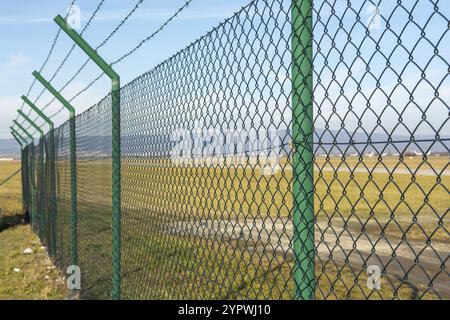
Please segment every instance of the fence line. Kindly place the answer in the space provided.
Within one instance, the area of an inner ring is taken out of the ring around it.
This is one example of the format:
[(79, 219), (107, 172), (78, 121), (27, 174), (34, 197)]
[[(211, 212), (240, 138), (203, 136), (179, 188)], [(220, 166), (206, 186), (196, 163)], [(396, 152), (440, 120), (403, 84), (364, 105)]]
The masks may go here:
[[(449, 146), (449, 107), (445, 92), (450, 84), (449, 67), (448, 10), (442, 3), (422, 0), (407, 2), (379, 1), (376, 7), (371, 1), (355, 0), (343, 2), (296, 0), (254, 0), (203, 37), (120, 89), (120, 97), (110, 94), (75, 118), (77, 170), (77, 260), (82, 276), (81, 296), (109, 300), (113, 286), (119, 282), (122, 299), (410, 299), (449, 298), (448, 278)], [(33, 227), (46, 245), (54, 248), (51, 257), (63, 270), (74, 261), (71, 208), (70, 125), (68, 121), (41, 138), (38, 146), (29, 145), (23, 149), (24, 207), (32, 212)], [(113, 165), (113, 100), (120, 100), (120, 199), (114, 198)], [(52, 168), (56, 169), (56, 210), (52, 208), (50, 180)], [(112, 223), (116, 201), (120, 201), (120, 224)], [(31, 170), (33, 154), (37, 163), (45, 163), (43, 168)], [(35, 204), (31, 201), (32, 184), (36, 185)], [(119, 258), (120, 279), (113, 275)], [(118, 236), (122, 246), (112, 245)]]
[[(42, 72), (51, 56), (58, 40), (60, 34), (60, 30), (58, 30), (56, 35), (53, 41), (49, 51), (43, 63), (39, 69), (39, 72)], [(36, 81), (35, 79), (34, 79), (28, 90), (26, 95), (28, 96), (33, 88)], [(22, 111), (25, 104), (23, 102), (20, 108), (21, 112)], [(70, 6), (72, 6), (75, 4), (75, 0), (72, 0)], [(16, 121), (18, 118), (17, 116)], [(66, 17), (67, 19), (67, 14)]]
[(13, 173), (2, 181), (0, 182), (0, 186), (1, 186), (7, 182), (21, 172), (21, 169), (19, 169)]

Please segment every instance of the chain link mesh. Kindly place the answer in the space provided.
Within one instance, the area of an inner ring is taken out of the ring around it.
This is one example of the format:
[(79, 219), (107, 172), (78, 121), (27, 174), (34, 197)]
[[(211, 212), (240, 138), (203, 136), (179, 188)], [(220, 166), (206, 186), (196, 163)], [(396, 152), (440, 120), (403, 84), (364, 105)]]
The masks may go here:
[[(448, 282), (449, 140), (449, 8), (441, 1), (312, 1), (312, 69), (309, 74), (299, 66), (301, 59), (293, 59), (293, 52), (305, 53), (308, 46), (292, 38), (299, 19), (304, 20), (309, 14), (301, 10), (303, 1), (260, 0), (252, 2), (200, 39), (121, 89), (121, 203), (121, 290), (123, 299), (289, 299), (301, 297), (323, 299), (407, 299), (450, 298)], [(77, 148), (78, 224), (78, 259), (82, 272), (82, 295), (93, 298), (110, 298), (112, 282), (112, 134), (111, 99), (110, 95), (76, 118)], [(58, 205), (56, 258), (66, 266), (70, 260), (70, 199), (69, 122), (56, 129)], [(299, 209), (296, 223), (294, 205), (298, 197), (313, 209), (313, 224), (305, 237), (311, 241), (314, 230), (313, 259), (304, 263), (295, 252), (307, 248), (303, 240), (296, 250), (294, 239), (296, 231), (303, 237), (299, 222), (307, 227), (306, 209)], [(309, 89), (312, 100), (312, 145), (308, 152), (306, 118), (299, 122), (298, 115), (309, 112), (301, 88)], [(48, 198), (43, 213), (45, 242), (52, 241)], [(46, 135), (46, 173), (38, 172), (38, 185), (44, 178), (49, 196), (49, 139)], [(313, 194), (295, 180), (306, 175), (312, 180)], [(298, 290), (307, 281), (306, 272), (313, 272), (313, 283), (308, 284), (309, 296)], [(296, 67), (301, 69), (296, 80), (292, 74)], [(309, 76), (313, 86), (304, 86)], [(373, 281), (379, 273), (381, 282)], [(306, 172), (309, 165), (313, 176)]]

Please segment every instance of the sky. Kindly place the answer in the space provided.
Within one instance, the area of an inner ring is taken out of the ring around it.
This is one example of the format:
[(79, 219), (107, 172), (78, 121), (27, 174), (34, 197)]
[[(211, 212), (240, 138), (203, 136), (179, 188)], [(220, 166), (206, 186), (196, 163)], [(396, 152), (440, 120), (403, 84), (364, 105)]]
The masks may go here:
[[(417, 127), (416, 134), (433, 135), (440, 129), (440, 136), (447, 136), (450, 131), (449, 111), (450, 91), (450, 33), (448, 29), (449, 6), (445, 5), (446, 1), (438, 1), (439, 15), (431, 1), (409, 1), (399, 5), (394, 1), (374, 1), (352, 0), (350, 8), (345, 1), (318, 1), (321, 5), (315, 7), (314, 48), (314, 97), (317, 128), (331, 127), (338, 130), (343, 126), (348, 130), (364, 130), (369, 133), (375, 130), (398, 134), (408, 134)], [(23, 104), (19, 97), (28, 91), (33, 79), (30, 72), (40, 68), (48, 53), (58, 29), (52, 18), (58, 14), (65, 15), (71, 0), (0, 1), (0, 34), (4, 44), (0, 48), (0, 138), (9, 137), (9, 127), (16, 116), (16, 109)], [(195, 0), (162, 31), (128, 58), (113, 67), (120, 74), (123, 85), (151, 69), (206, 33), (251, 1), (249, 0)], [(227, 81), (239, 81), (237, 74), (240, 69), (261, 76), (253, 84), (268, 103), (267, 108), (275, 108), (277, 103), (289, 105), (289, 99), (274, 101), (269, 95), (275, 96), (283, 90), (290, 91), (290, 81), (279, 81), (289, 77), (291, 59), (288, 53), (278, 57), (275, 49), (284, 50), (289, 43), (290, 25), (285, 23), (287, 15), (272, 13), (283, 27), (275, 32), (258, 29), (259, 34), (251, 33), (249, 22), (241, 32), (257, 39), (249, 45), (241, 35), (235, 43), (235, 51), (223, 53), (235, 59), (239, 54), (244, 55)], [(153, 32), (186, 1), (144, 0), (135, 12), (99, 51), (106, 62), (114, 61)], [(135, 0), (106, 0), (82, 36), (94, 47), (102, 42), (139, 1)], [(110, 81), (105, 77), (71, 102), (79, 114), (97, 102), (109, 92)], [(61, 34), (45, 67), (41, 73), (47, 80), (53, 75), (73, 43), (65, 34)], [(60, 89), (85, 61), (86, 56), (79, 48), (75, 49), (51, 83)], [(72, 97), (102, 72), (90, 61), (87, 66), (61, 93), (66, 97)], [(81, 30), (85, 25), (101, 0), (75, 0), (81, 11)], [(230, 90), (228, 98), (220, 92), (215, 93), (226, 102), (234, 101), (246, 106), (251, 112), (259, 112), (249, 100), (238, 101), (239, 97)], [(260, 65), (246, 66), (251, 57), (245, 57), (245, 51), (249, 46), (266, 48), (257, 52)], [(36, 104), (41, 108), (47, 105), (53, 98), (45, 91)], [(40, 93), (42, 87), (36, 83), (29, 95), (33, 102)], [(50, 115), (60, 109), (60, 105), (55, 101), (45, 109)], [(274, 29), (275, 20), (266, 14), (262, 24)], [(282, 117), (289, 123), (290, 114), (277, 114), (277, 119), (268, 116), (266, 121), (279, 121)], [(68, 116), (64, 111), (54, 118), (57, 125), (66, 120)], [(372, 2), (379, 3), (380, 16), (373, 16)], [(279, 1), (275, 1), (272, 10), (277, 11)], [(356, 23), (356, 12), (362, 16), (361, 20)], [(386, 31), (386, 21), (390, 22), (390, 30)], [(264, 0), (259, 0), (260, 7), (264, 9)], [(399, 124), (399, 113), (403, 119), (404, 124)], [(377, 89), (376, 78), (382, 86)], [(434, 53), (434, 49), (439, 49), (439, 56)], [(403, 83), (397, 82), (400, 74)], [(399, 35), (403, 43), (398, 45)], [(245, 95), (250, 100), (256, 97)], [(427, 75), (422, 80), (422, 72)], [(242, 89), (251, 92), (252, 88)]]
[[(32, 71), (40, 68), (49, 51), (58, 29), (52, 19), (58, 14), (65, 16), (71, 0), (25, 0), (5, 1), (1, 0), (0, 5), (0, 35), (2, 42), (0, 49), (0, 138), (10, 138), (9, 127), (16, 116), (16, 109), (22, 105), (21, 96), (27, 92), (33, 80)], [(166, 28), (129, 58), (114, 67), (121, 76), (122, 84), (125, 84), (174, 54), (246, 5), (250, 0), (195, 0), (170, 23)], [(99, 51), (106, 61), (113, 61), (133, 47), (155, 30), (180, 7), (184, 4), (186, 0), (144, 0), (135, 12), (108, 42)], [(106, 0), (90, 25), (82, 35), (94, 47), (101, 43), (106, 37), (134, 7), (139, 0)], [(110, 86), (109, 80), (103, 78), (73, 102), (78, 114), (82, 112), (107, 94)], [(51, 77), (73, 44), (65, 34), (60, 34), (52, 54), (41, 74), (47, 79)], [(62, 87), (84, 62), (87, 56), (77, 47), (52, 82), (56, 88)], [(63, 91), (64, 97), (71, 97), (101, 73), (91, 61), (78, 77)], [(81, 30), (101, 0), (76, 0), (75, 4), (81, 9)], [(29, 95), (33, 102), (43, 88), (36, 83)], [(35, 103), (41, 107), (51, 101), (50, 95), (46, 93)], [(55, 102), (47, 108), (49, 114), (58, 110), (60, 106)], [(67, 119), (67, 113), (61, 112), (60, 116), (55, 119), (57, 124)]]

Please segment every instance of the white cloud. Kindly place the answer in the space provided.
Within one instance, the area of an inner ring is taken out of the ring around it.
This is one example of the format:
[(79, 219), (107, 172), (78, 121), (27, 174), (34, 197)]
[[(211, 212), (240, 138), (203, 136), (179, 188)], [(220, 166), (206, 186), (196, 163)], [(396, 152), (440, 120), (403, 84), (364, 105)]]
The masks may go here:
[[(193, 10), (188, 8), (185, 12), (181, 13), (177, 18), (177, 20), (188, 20), (211, 19), (224, 19), (229, 17), (235, 12), (229, 8), (231, 7), (220, 6), (222, 7), (217, 7), (205, 9), (197, 9)], [(153, 20), (160, 21), (168, 19), (174, 13), (173, 9), (169, 10), (153, 9), (155, 10), (149, 10), (137, 11), (134, 15), (130, 17), (130, 20)], [(119, 21), (123, 20), (124, 16), (124, 12), (117, 12), (111, 11), (100, 14), (96, 17), (96, 21)], [(90, 16), (91, 13), (84, 13), (82, 18)]]
[[(187, 10), (179, 15), (178, 20), (188, 20), (211, 19), (224, 19), (230, 17), (236, 10), (236, 8), (225, 6), (215, 6), (212, 8), (204, 8), (195, 9), (188, 7)], [(169, 9), (154, 9), (150, 10), (138, 9), (130, 18), (130, 20), (155, 20), (159, 21), (167, 19), (174, 13), (174, 8)], [(15, 16), (0, 16), (0, 24), (14, 24), (18, 23), (22, 24), (53, 23), (53, 17), (39, 16), (41, 17), (31, 16), (17, 15)], [(124, 11), (110, 10), (111, 11), (99, 12), (95, 19), (97, 22), (102, 21), (119, 21), (123, 20), (126, 14)], [(81, 7), (81, 20), (85, 23), (92, 14), (94, 12), (88, 11), (84, 11)]]
[(34, 17), (34, 18), (23, 16), (0, 16), (0, 24), (14, 24), (18, 23), (22, 24), (49, 23), (53, 22), (53, 19), (50, 17)]
[(10, 130), (9, 128), (12, 124), (12, 122), (16, 115), (16, 111), (20, 105), (20, 97), (0, 97), (0, 109), (1, 113), (0, 120), (0, 138), (10, 138)]
[(13, 76), (18, 74), (17, 70), (21, 68), (27, 64), (29, 60), (27, 56), (21, 52), (15, 52), (17, 53), (10, 54), (4, 63), (0, 64), (0, 85), (4, 85), (7, 81), (11, 81), (11, 80)]
[(26, 64), (29, 60), (27, 56), (22, 52), (18, 52), (10, 55), (2, 67), (2, 69), (6, 69), (6, 71), (9, 71), (13, 69), (19, 68)]

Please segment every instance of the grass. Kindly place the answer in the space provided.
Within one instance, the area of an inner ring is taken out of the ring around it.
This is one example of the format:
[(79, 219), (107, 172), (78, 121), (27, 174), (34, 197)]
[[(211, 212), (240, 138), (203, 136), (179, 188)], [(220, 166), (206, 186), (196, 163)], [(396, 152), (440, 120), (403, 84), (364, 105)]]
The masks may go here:
[[(15, 225), (18, 218), (8, 217), (3, 217), (0, 221), (0, 225), (3, 229), (0, 233), (0, 300), (9, 299), (25, 299), (29, 300), (34, 299), (63, 299), (66, 293), (65, 289), (65, 285), (57, 270), (51, 262), (44, 248), (41, 248), (40, 242), (36, 235), (32, 233), (28, 225)], [(24, 254), (23, 251), (28, 248), (32, 248), (33, 254)], [(9, 226), (5, 225), (12, 220), (16, 220)], [(18, 268), (18, 272), (13, 270)]]
[[(18, 213), (22, 211), (22, 202), (21, 179), (21, 174), (19, 173), (10, 180), (0, 187), (0, 215), (13, 214)], [(21, 167), (21, 161), (0, 161), (0, 182), (1, 182)]]
[[(292, 258), (269, 252), (259, 252), (249, 248), (249, 244), (236, 241), (223, 242), (189, 238), (177, 238), (163, 235), (159, 237), (133, 237), (125, 247), (128, 253), (123, 258), (124, 265), (134, 267), (123, 270), (123, 294), (124, 298), (156, 299), (292, 299), (294, 284), (292, 277), (293, 263)], [(400, 280), (383, 276), (381, 290), (371, 290), (366, 287), (367, 275), (364, 271), (356, 272), (347, 266), (337, 268), (331, 263), (323, 265), (317, 263), (318, 286), (316, 293), (317, 299), (416, 299), (416, 290)], [(147, 248), (145, 257), (142, 253), (143, 245)]]
[[(232, 244), (234, 240), (209, 238), (203, 239), (193, 234), (183, 237), (166, 231), (182, 225), (182, 221), (203, 220), (244, 221), (255, 218), (289, 218), (292, 210), (292, 170), (287, 166), (272, 176), (262, 176), (256, 168), (213, 166), (176, 166), (165, 160), (124, 159), (122, 172), (123, 274), (124, 297), (129, 298), (269, 298), (291, 298), (293, 290), (292, 276), (293, 264), (289, 257), (277, 253), (271, 254), (269, 248), (263, 252), (249, 248), (247, 244)], [(450, 183), (449, 176), (436, 177), (418, 174), (413, 180), (409, 174), (394, 174), (391, 179), (387, 173), (357, 173), (324, 171), (316, 174), (316, 195), (315, 204), (318, 223), (327, 222), (333, 227), (343, 227), (344, 223), (354, 223), (360, 229), (365, 223), (365, 230), (360, 232), (373, 239), (382, 238), (388, 241), (398, 238), (425, 248), (428, 237), (432, 238), (432, 243), (448, 241), (448, 218), (446, 214), (449, 207), (448, 190)], [(111, 173), (109, 164), (92, 161), (79, 166), (83, 183), (79, 195), (80, 207), (85, 216), (79, 231), (84, 234), (82, 246), (85, 250), (84, 262), (91, 271), (92, 283), (105, 283), (110, 275), (100, 273), (96, 266), (111, 259), (108, 248), (111, 232), (109, 228), (111, 216), (103, 210), (110, 206), (110, 185), (108, 179)], [(436, 298), (432, 293), (427, 293), (426, 283), (412, 285), (398, 277), (387, 275), (383, 276), (384, 286), (381, 291), (368, 291), (365, 285), (367, 275), (363, 269), (350, 263), (337, 263), (332, 259), (321, 259), (316, 264), (319, 286), (316, 296), (321, 299), (402, 298)], [(433, 167), (443, 169), (446, 163), (440, 158), (431, 158), (427, 160)], [(409, 158), (408, 166), (418, 165), (421, 161)], [(369, 160), (367, 165), (376, 166), (377, 161)], [(388, 159), (389, 166), (395, 165), (394, 159)], [(339, 159), (331, 159), (337, 164)], [(320, 231), (316, 230), (319, 239)]]
[[(249, 244), (230, 239), (203, 238), (193, 235), (170, 234), (164, 229), (168, 224), (197, 219), (245, 221), (254, 218), (290, 218), (292, 210), (292, 171), (286, 159), (280, 163), (283, 169), (271, 176), (263, 176), (257, 168), (246, 166), (176, 166), (165, 160), (123, 159), (122, 184), (123, 227), (122, 240), (123, 292), (125, 298), (273, 298), (291, 298), (293, 290), (292, 272), (293, 268), (292, 258), (274, 251), (256, 249)], [(423, 247), (430, 236), (433, 242), (445, 243), (449, 240), (448, 219), (450, 177), (446, 174), (440, 177), (418, 174), (413, 179), (411, 175), (395, 173), (391, 178), (387, 173), (375, 173), (321, 170), (315, 172), (315, 211), (318, 224), (327, 222), (333, 227), (342, 227), (347, 223), (356, 225), (357, 230), (365, 223), (364, 234), (374, 239), (402, 239), (415, 242)], [(78, 161), (78, 190), (80, 266), (84, 271), (84, 282), (93, 296), (107, 298), (110, 289), (111, 233), (111, 167), (108, 161), (84, 161)], [(386, 275), (382, 280), (385, 284), (381, 291), (369, 291), (365, 285), (367, 276), (364, 270), (352, 269), (348, 263), (337, 263), (331, 259), (315, 261), (318, 280), (317, 297), (321, 299), (402, 298), (435, 298), (422, 287), (412, 287), (400, 279)], [(364, 158), (362, 162), (353, 156), (344, 161), (351, 169), (359, 167), (377, 168), (384, 165), (391, 169), (427, 169), (431, 166), (439, 171), (448, 170), (448, 157), (429, 157), (423, 165), (421, 158), (413, 157), (401, 161), (393, 157), (383, 158), (382, 164), (375, 158)], [(70, 177), (67, 163), (59, 162), (59, 186), (61, 191), (58, 214), (59, 238), (58, 250), (67, 261), (70, 214)], [(335, 157), (328, 160), (319, 157), (315, 164), (317, 168), (342, 166), (342, 159)]]
[[(249, 166), (219, 167), (208, 167), (204, 166), (192, 167), (171, 166), (167, 161), (150, 161), (124, 161), (123, 180), (123, 206), (137, 207), (149, 210), (163, 210), (166, 215), (173, 214), (176, 219), (192, 219), (192, 217), (208, 219), (248, 219), (264, 217), (289, 217), (292, 211), (293, 196), (292, 189), (292, 170), (290, 164), (281, 163), (282, 170), (271, 176), (262, 176), (258, 170)], [(391, 179), (387, 173), (373, 173), (370, 177), (368, 172), (351, 173), (344, 171), (331, 172), (323, 170), (315, 172), (315, 209), (317, 220), (342, 225), (349, 220), (353, 220), (361, 224), (367, 221), (369, 229), (373, 224), (386, 224), (391, 221), (395, 221), (397, 226), (384, 230), (391, 237), (402, 237), (406, 235), (408, 239), (424, 241), (431, 235), (435, 241), (448, 241), (448, 231), (439, 225), (447, 226), (450, 218), (445, 214), (450, 206), (449, 192), (450, 176), (441, 176), (439, 181), (436, 176), (417, 175), (413, 180), (409, 174), (394, 174)], [(445, 165), (441, 157), (435, 157), (427, 160), (433, 167), (442, 169)], [(101, 171), (93, 169), (90, 174), (94, 183), (99, 183)], [(418, 165), (419, 161), (408, 159), (408, 166)], [(394, 159), (387, 159), (386, 165), (392, 168), (394, 164)], [(374, 166), (377, 162), (369, 158), (367, 166)], [(324, 163), (319, 160), (315, 165), (323, 169)], [(341, 160), (333, 159), (326, 164), (336, 164)], [(353, 165), (358, 164), (355, 158)]]
[[(67, 293), (59, 271), (54, 266), (49, 258), (45, 249), (41, 247), (40, 239), (31, 231), (30, 226), (22, 224), (23, 217), (16, 214), (22, 211), (21, 173), (19, 173), (6, 183), (0, 187), (0, 300), (9, 299), (63, 299)], [(0, 182), (19, 169), (21, 165), (20, 161), (0, 161)], [(31, 247), (33, 254), (24, 254), (23, 250)], [(17, 272), (13, 269), (21, 270)]]

